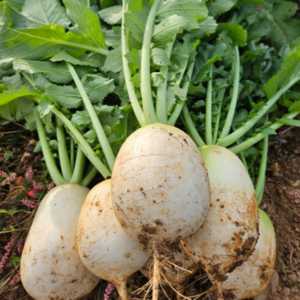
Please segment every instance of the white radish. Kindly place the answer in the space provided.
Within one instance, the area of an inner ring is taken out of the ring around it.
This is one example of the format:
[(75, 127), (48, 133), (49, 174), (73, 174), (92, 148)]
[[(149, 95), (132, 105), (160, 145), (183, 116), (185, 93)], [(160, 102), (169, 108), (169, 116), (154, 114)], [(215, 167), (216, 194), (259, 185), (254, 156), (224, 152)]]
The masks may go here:
[[(194, 260), (198, 261), (203, 268), (208, 274), (211, 280), (217, 283), (224, 281), (226, 273), (231, 271), (244, 262), (253, 251), (258, 237), (258, 227), (259, 223), (257, 203), (254, 188), (250, 178), (244, 166), (238, 157), (228, 149), (218, 146), (204, 146), (200, 150), (207, 169), (211, 188), (211, 202), (209, 212), (205, 221), (199, 230), (192, 236), (184, 240), (184, 244), (187, 250)], [(218, 285), (220, 291), (220, 285)]]
[(196, 145), (186, 133), (174, 127), (157, 123), (142, 127), (131, 135), (122, 146), (117, 157), (112, 174), (112, 199), (117, 218), (124, 229), (129, 235), (144, 244), (151, 243), (170, 243), (178, 241), (193, 234), (199, 229), (205, 218), (209, 207), (210, 195), (207, 173), (199, 150)]
[(24, 287), (30, 296), (37, 300), (61, 299), (62, 300), (73, 300), (81, 298), (93, 290), (98, 283), (100, 279), (93, 274), (85, 267), (80, 258), (77, 247), (76, 236), (76, 227), (81, 207), (89, 189), (76, 184), (63, 184), (52, 189), (43, 199), (35, 217), (28, 235), (23, 251), (21, 261), (21, 279)]
[(122, 300), (128, 299), (126, 283), (128, 278), (145, 264), (151, 253), (151, 252), (138, 242), (130, 237), (121, 227), (115, 215), (111, 200), (111, 180), (106, 180), (95, 186), (90, 192), (85, 200), (81, 210), (77, 228), (78, 248), (81, 258), (84, 264), (91, 272), (97, 276), (113, 283), (116, 287)]
[(271, 221), (265, 212), (259, 209), (260, 222), (259, 220), (260, 235), (254, 251), (250, 257), (240, 266), (236, 268), (233, 272), (227, 274), (228, 278), (223, 282), (223, 287), (228, 299), (245, 299), (254, 297), (263, 292), (268, 285), (272, 277), (274, 271), (276, 259), (276, 241), (275, 232)]

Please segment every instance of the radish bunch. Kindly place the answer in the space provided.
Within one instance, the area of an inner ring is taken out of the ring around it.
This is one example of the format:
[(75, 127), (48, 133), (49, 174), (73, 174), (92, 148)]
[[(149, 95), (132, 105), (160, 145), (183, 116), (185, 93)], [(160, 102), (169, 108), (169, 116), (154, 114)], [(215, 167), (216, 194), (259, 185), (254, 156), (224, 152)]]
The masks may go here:
[[(299, 113), (299, 104), (281, 97), (300, 80), (299, 65), (300, 47), (293, 49), (282, 63), (282, 69), (273, 77), (267, 77), (271, 60), (263, 71), (267, 101), (256, 104), (250, 96), (258, 97), (253, 91), (262, 85), (257, 84), (249, 94), (247, 89), (251, 84), (248, 69), (240, 65), (249, 59), (239, 50), (246, 46), (247, 36), (243, 27), (224, 17), (218, 27), (216, 21), (223, 10), (230, 9), (234, 1), (223, 5), (197, 0), (123, 0), (122, 4), (103, 9), (99, 14), (105, 26), (101, 29), (95, 5), (90, 8), (90, 1), (63, 0), (67, 13), (55, 0), (60, 16), (57, 25), (44, 24), (46, 33), (56, 34), (56, 41), (61, 41), (54, 54), (43, 40), (41, 54), (30, 48), (30, 54), (15, 61), (12, 66), (26, 84), (21, 89), (8, 91), (2, 84), (4, 103), (21, 96), (31, 97), (35, 102), (34, 117), (48, 170), (57, 187), (42, 200), (25, 245), (21, 266), (21, 276), (25, 289), (36, 299), (75, 299), (89, 293), (101, 278), (114, 283), (122, 300), (128, 299), (126, 282), (138, 269), (148, 278), (153, 300), (159, 299), (160, 286), (169, 284), (179, 297), (184, 297), (185, 282), (198, 270), (204, 271), (216, 287), (220, 300), (224, 294), (235, 299), (255, 296), (265, 288), (269, 281), (274, 267), (275, 239), (274, 231), (268, 219), (257, 207), (262, 198), (266, 165), (268, 141), (266, 136), (284, 124), (298, 124), (294, 119)], [(260, 170), (255, 190), (248, 172), (250, 168), (244, 151), (264, 138)], [(32, 30), (38, 36), (39, 30), (32, 28), (25, 32), (20, 23), (15, 24), (9, 19), (18, 13), (9, 4), (6, 8), (5, 39), (19, 42), (26, 45), (26, 40), (17, 40)], [(276, 114), (269, 120), (267, 116), (279, 100), (291, 110), (280, 119)], [(56, 164), (49, 145), (54, 135), (57, 141), (60, 169)], [(55, 117), (55, 132), (46, 136), (40, 117), (47, 125)], [(89, 191), (85, 188), (99, 171), (104, 180)], [(252, 110), (248, 115), (239, 109), (249, 106), (240, 102), (246, 92)], [(261, 54), (250, 42), (247, 54), (254, 58)], [(24, 18), (31, 14), (27, 6), (18, 12)], [(255, 278), (250, 285), (241, 274), (250, 274)], [(62, 70), (44, 77), (46, 70), (56, 70)], [(234, 8), (244, 7), (247, 1), (240, 1)], [(243, 14), (236, 21), (243, 21)], [(71, 147), (65, 142), (70, 138)], [(66, 100), (66, 94), (74, 96)], [(264, 97), (259, 89), (258, 96)], [(91, 162), (86, 166), (86, 158)]]

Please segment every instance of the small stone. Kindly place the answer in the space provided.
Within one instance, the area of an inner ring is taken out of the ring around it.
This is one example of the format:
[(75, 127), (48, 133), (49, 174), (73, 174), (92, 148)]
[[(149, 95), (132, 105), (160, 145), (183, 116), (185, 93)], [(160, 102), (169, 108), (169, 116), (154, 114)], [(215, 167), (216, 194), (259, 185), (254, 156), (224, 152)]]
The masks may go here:
[(289, 276), (293, 281), (297, 282), (298, 280), (298, 276), (294, 273), (290, 274)]
[(262, 293), (257, 296), (252, 299), (254, 300), (266, 300), (268, 296), (269, 292), (269, 288), (265, 289)]
[(300, 154), (300, 147), (297, 148), (293, 150), (294, 154)]
[(300, 296), (295, 296), (290, 300), (300, 300)]
[(294, 200), (295, 205), (296, 204), (299, 204), (300, 203), (300, 199), (298, 199)]
[(282, 292), (284, 296), (288, 297), (290, 294), (290, 288), (284, 287), (283, 290), (283, 292)]
[[(293, 242), (292, 240), (292, 245), (295, 247), (299, 247), (300, 243), (300, 241), (296, 240), (294, 240)], [(299, 201), (300, 201), (300, 200), (299, 199)]]
[(273, 294), (276, 293), (277, 289), (278, 291), (279, 281), (279, 276), (276, 270), (275, 270), (271, 279), (270, 286), (271, 286), (271, 290)]

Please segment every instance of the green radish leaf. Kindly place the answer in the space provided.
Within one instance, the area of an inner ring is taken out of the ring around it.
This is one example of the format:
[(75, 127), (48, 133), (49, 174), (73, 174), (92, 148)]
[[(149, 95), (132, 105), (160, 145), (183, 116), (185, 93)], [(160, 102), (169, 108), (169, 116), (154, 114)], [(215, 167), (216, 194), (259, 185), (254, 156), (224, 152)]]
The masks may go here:
[(110, 71), (115, 73), (119, 73), (122, 69), (122, 55), (121, 46), (120, 46), (115, 49), (109, 52), (105, 61), (104, 65), (102, 69), (104, 72), (108, 72)]
[[(38, 100), (41, 96), (41, 95), (38, 91), (25, 87), (20, 88), (22, 89), (12, 89), (5, 91), (4, 92), (0, 94), (0, 106), (7, 104), (16, 99), (27, 96), (35, 100)], [(3, 109), (2, 107), (1, 110)]]
[(115, 88), (114, 81), (113, 79), (109, 79), (96, 75), (86, 75), (82, 78), (82, 82), (89, 97), (92, 103), (96, 104), (100, 104), (105, 97), (109, 94), (113, 92)]
[(198, 83), (202, 81), (206, 76), (210, 70), (210, 66), (215, 62), (222, 59), (227, 53), (226, 50), (226, 44), (222, 43), (218, 38), (215, 46), (214, 46), (207, 43), (203, 45), (200, 45), (197, 52), (198, 52), (195, 61), (194, 73), (192, 77), (193, 83)]
[(224, 13), (230, 10), (237, 2), (237, 0), (226, 0), (228, 1), (220, 0), (209, 0), (206, 4), (210, 14), (213, 16), (219, 15)]
[(234, 128), (238, 128), (241, 124), (247, 121), (247, 115), (250, 113), (245, 109), (240, 109), (235, 115), (233, 120), (232, 125)]
[(46, 96), (50, 96), (50, 99), (56, 103), (60, 104), (60, 105), (69, 109), (72, 108), (79, 108), (82, 104), (82, 100), (78, 90), (77, 89), (72, 87), (73, 86), (59, 86), (53, 84), (46, 88), (45, 94)]
[(38, 110), (40, 114), (40, 115), (42, 118), (51, 112), (51, 110), (54, 106), (54, 104), (52, 103), (50, 103), (49, 98), (48, 100), (46, 96), (45, 95), (39, 104), (38, 106)]
[[(151, 57), (153, 64), (157, 65), (158, 66), (168, 66), (170, 63), (169, 57), (168, 59), (166, 52), (163, 49), (159, 48), (153, 48), (151, 51)], [(139, 60), (140, 62), (140, 57)]]
[(0, 93), (1, 93), (6, 90), (8, 90), (8, 87), (3, 84), (0, 84)]
[(6, 4), (7, 3), (16, 10), (18, 11), (22, 11), (21, 10), (24, 4), (24, 0), (6, 0)]
[(17, 122), (21, 121), (27, 116), (32, 113), (34, 105), (33, 101), (25, 97), (21, 97), (17, 99), (2, 106), (1, 102), (1, 98), (2, 94), (0, 94), (0, 106), (1, 104), (0, 111), (0, 117), (6, 120), (13, 122)]
[(181, 30), (185, 30), (190, 31), (190, 30), (199, 28), (198, 22), (195, 20), (176, 15), (172, 15), (162, 20), (159, 24), (154, 26), (153, 35), (153, 39), (157, 41), (164, 42), (172, 42), (173, 40), (174, 35)]
[(110, 30), (107, 30), (103, 29), (103, 33), (105, 40), (107, 46), (109, 47), (116, 48), (120, 46), (121, 34), (121, 28), (119, 25), (118, 27), (114, 27)]
[(195, 102), (192, 107), (196, 109), (203, 107), (205, 107), (206, 103), (204, 100), (199, 100)]
[(86, 140), (87, 138), (87, 140), (90, 144), (94, 143), (97, 139), (97, 135), (95, 129), (92, 129), (88, 131), (83, 135)]
[(76, 58), (64, 51), (61, 51), (50, 59), (53, 62), (68, 62), (72, 64), (72, 65), (87, 66), (98, 68), (99, 68), (103, 65), (104, 61), (103, 56), (99, 54), (95, 53), (86, 54), (78, 58)]
[(100, 4), (102, 9), (104, 9), (110, 6), (113, 6), (114, 5), (114, 1), (112, 0), (100, 0)]
[(190, 33), (194, 36), (198, 38), (202, 38), (210, 35), (216, 32), (217, 27), (218, 25), (213, 17), (209, 16), (199, 22), (198, 21), (199, 28), (191, 31)]
[(297, 3), (288, 2), (284, 1), (274, 5), (274, 9), (273, 9), (272, 13), (274, 20), (272, 20), (273, 26), (271, 33), (272, 40), (276, 48), (278, 49), (284, 44), (288, 44), (294, 40), (299, 37), (300, 20), (296, 18), (291, 18), (296, 14), (298, 6)]
[(39, 91), (44, 92), (45, 92), (46, 88), (52, 84), (44, 75), (40, 74), (36, 74), (35, 77), (35, 86)]
[(208, 15), (208, 11), (206, 7), (204, 2), (201, 2), (197, 0), (190, 0), (180, 1), (172, 0), (170, 1), (162, 1), (157, 13), (157, 18), (160, 22), (161, 21), (165, 18), (174, 15), (182, 16), (187, 19), (194, 20), (202, 20)]
[(157, 87), (161, 84), (165, 82), (166, 79), (163, 76), (160, 72), (155, 72), (151, 73), (151, 82), (152, 86)]
[(300, 112), (300, 101), (298, 101), (294, 102), (289, 108), (289, 111), (292, 112)]
[(288, 99), (284, 97), (281, 97), (278, 101), (279, 104), (285, 107), (289, 108), (293, 103), (293, 102)]
[(114, 108), (114, 106), (103, 105), (101, 106), (94, 106), (96, 113), (98, 117), (104, 117), (109, 115), (113, 112)]
[(281, 119), (276, 119), (276, 121), (282, 124), (295, 127), (300, 127), (300, 120), (296, 120), (285, 117)]
[[(45, 25), (38, 28), (31, 28), (17, 29), (11, 28), (4, 14), (4, 4), (0, 2), (0, 59), (15, 58), (27, 59), (34, 60), (43, 59), (46, 57), (52, 56), (63, 50), (65, 50), (78, 57), (84, 54), (88, 50), (97, 53), (107, 54), (107, 50), (94, 46), (93, 39), (89, 34), (81, 32), (74, 33), (70, 32), (66, 33), (63, 27), (59, 25), (49, 24), (51, 25)], [(9, 13), (7, 9), (5, 13)]]
[(3, 77), (1, 81), (0, 82), (6, 85), (8, 88), (13, 89), (18, 89), (22, 87), (22, 81), (21, 77), (19, 73), (16, 73), (15, 75)]
[(102, 10), (98, 13), (101, 19), (107, 23), (111, 25), (120, 24), (122, 20), (122, 11), (123, 13), (122, 6), (120, 5), (116, 5)]
[(294, 78), (300, 75), (300, 45), (297, 49), (296, 47), (292, 52), (290, 52), (288, 57), (282, 62), (280, 71), (275, 74), (268, 82), (264, 87), (265, 92), (268, 98), (270, 98), (275, 94), (277, 90), (281, 88)]
[(124, 15), (125, 19), (125, 25), (130, 31), (132, 35), (137, 41), (141, 42), (143, 41), (144, 31), (146, 24), (150, 8), (148, 1), (134, 0), (131, 0), (127, 1), (128, 6), (128, 10), (126, 11)]
[(57, 64), (50, 62), (33, 61), (27, 60), (16, 59), (13, 64), (14, 69), (20, 71), (25, 71), (32, 74), (39, 73), (44, 73), (46, 77), (47, 78), (51, 81), (55, 83), (66, 84), (66, 83), (70, 83), (72, 81), (72, 77), (66, 65), (67, 64)]
[(131, 70), (132, 74), (136, 73), (136, 70), (141, 68), (141, 55), (142, 51), (141, 50), (133, 49), (133, 50), (128, 52), (125, 56), (127, 58), (128, 64)]
[(222, 32), (226, 31), (227, 35), (234, 43), (240, 45), (238, 46), (243, 47), (246, 45), (247, 39), (247, 32), (242, 26), (234, 24), (226, 23), (219, 23), (218, 26), (217, 30), (218, 32)]
[(58, 0), (25, 0), (22, 8), (21, 13), (11, 7), (9, 10), (9, 15), (7, 15), (9, 22), (12, 22), (12, 28), (16, 29), (35, 28), (45, 25), (54, 24), (60, 25), (65, 28), (67, 28), (71, 22), (71, 21), (67, 15), (65, 9)]
[(89, 41), (89, 45), (94, 46), (92, 47), (98, 48), (107, 49), (105, 43), (104, 37), (101, 29), (100, 22), (98, 15), (93, 12), (87, 8), (84, 4), (77, 0), (63, 0), (64, 3), (67, 9), (67, 13), (72, 20), (77, 26), (72, 27), (70, 30), (77, 35), (83, 35), (81, 34), (87, 35), (90, 37)]
[(276, 135), (277, 133), (274, 129), (270, 128), (267, 127), (267, 128), (262, 129), (261, 132), (265, 134), (272, 135)]
[(265, 3), (264, 0), (240, 0), (233, 6), (236, 8), (238, 8), (246, 5), (253, 4), (263, 4)]
[(270, 33), (271, 29), (271, 22), (267, 20), (263, 20), (263, 21), (253, 23), (250, 27), (247, 32), (247, 41), (251, 41), (266, 36)]
[(83, 110), (85, 111), (75, 111), (77, 112), (72, 115), (72, 120), (71, 118), (72, 123), (73, 123), (78, 126), (78, 128), (82, 130), (86, 128), (91, 125), (91, 120), (87, 111)]

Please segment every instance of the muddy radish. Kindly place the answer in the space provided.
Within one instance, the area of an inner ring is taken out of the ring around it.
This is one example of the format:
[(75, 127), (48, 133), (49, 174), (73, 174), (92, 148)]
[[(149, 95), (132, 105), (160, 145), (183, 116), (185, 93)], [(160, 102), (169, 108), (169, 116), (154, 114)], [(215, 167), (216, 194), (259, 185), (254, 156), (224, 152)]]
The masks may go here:
[(93, 274), (85, 267), (80, 258), (77, 247), (76, 236), (76, 227), (81, 207), (89, 189), (76, 184), (63, 184), (51, 190), (43, 199), (32, 224), (22, 254), (20, 275), (21, 273), (22, 284), (30, 296), (37, 300), (59, 299), (70, 300), (79, 299), (92, 291), (98, 283), (100, 279)]
[(258, 237), (258, 210), (254, 188), (251, 180), (244, 166), (237, 156), (227, 149), (219, 146), (205, 146), (200, 149), (207, 169), (211, 187), (211, 202), (209, 211), (206, 219), (200, 230), (190, 237), (184, 240), (185, 247), (192, 257), (201, 264), (210, 277), (215, 282), (221, 282), (226, 278), (225, 274), (233, 270), (244, 262), (253, 251)]
[(122, 228), (116, 218), (114, 210), (111, 201), (111, 180), (106, 180), (95, 186), (86, 197), (80, 213), (77, 229), (78, 245), (79, 254), (84, 264), (93, 274), (110, 282), (114, 283), (122, 300), (128, 299), (126, 284), (128, 277), (140, 269), (145, 263), (151, 254), (151, 250), (148, 250), (137, 241), (131, 238)]

